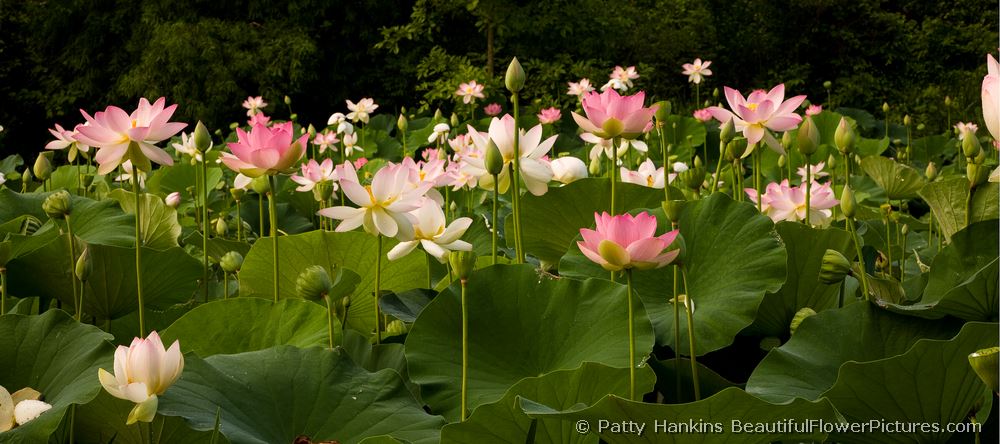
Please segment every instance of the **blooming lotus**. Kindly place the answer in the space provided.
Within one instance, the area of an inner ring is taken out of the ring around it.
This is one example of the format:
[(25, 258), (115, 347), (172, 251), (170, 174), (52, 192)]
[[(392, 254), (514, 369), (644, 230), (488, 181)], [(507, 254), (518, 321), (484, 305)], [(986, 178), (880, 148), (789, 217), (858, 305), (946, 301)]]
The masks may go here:
[(994, 58), (992, 54), (987, 54), (987, 75), (983, 78), (981, 91), (982, 107), (984, 121), (989, 132), (995, 140), (1000, 140), (1000, 63)]
[(472, 251), (472, 245), (460, 239), (472, 223), (472, 219), (467, 217), (458, 218), (448, 225), (443, 210), (434, 202), (426, 199), (421, 206), (410, 214), (415, 220), (413, 238), (401, 242), (389, 251), (387, 257), (391, 260), (395, 260), (410, 254), (419, 244), (429, 254), (442, 263), (446, 262), (451, 251)]
[(347, 117), (342, 113), (337, 112), (331, 115), (328, 121), (327, 126), (336, 126), (336, 134), (350, 134), (354, 132), (354, 128), (352, 124), (347, 121)]
[(260, 112), (262, 108), (266, 107), (267, 103), (263, 100), (262, 96), (250, 96), (245, 100), (243, 101), (242, 106), (243, 108), (247, 109), (247, 116), (251, 117)]
[(645, 270), (664, 267), (673, 261), (681, 251), (677, 249), (666, 251), (671, 245), (678, 233), (677, 229), (655, 237), (657, 225), (655, 217), (643, 211), (635, 216), (628, 214), (612, 216), (605, 212), (599, 215), (595, 212), (596, 230), (579, 229), (584, 240), (576, 242), (582, 253), (589, 259), (608, 271), (619, 271), (625, 269)]
[(957, 122), (954, 126), (958, 134), (958, 140), (962, 141), (970, 134), (975, 138), (978, 127), (975, 123), (971, 123)]
[(350, 112), (345, 116), (353, 122), (357, 122), (360, 121), (366, 124), (369, 122), (370, 116), (378, 107), (372, 98), (363, 98), (356, 104), (349, 100), (345, 101)]
[(399, 235), (400, 240), (411, 240), (414, 234), (412, 223), (406, 214), (419, 208), (424, 200), (424, 195), (432, 185), (427, 183), (412, 188), (408, 179), (410, 170), (394, 164), (388, 164), (375, 173), (371, 185), (362, 186), (359, 181), (353, 164), (345, 163), (337, 169), (341, 188), (348, 199), (359, 207), (337, 206), (319, 210), (317, 214), (342, 221), (335, 230), (340, 232), (349, 231), (363, 225), (365, 231), (371, 234), (392, 237)]
[(702, 122), (707, 122), (713, 118), (712, 113), (706, 108), (701, 109), (693, 111), (693, 117), (698, 120)]
[(77, 128), (72, 131), (66, 130), (58, 124), (55, 124), (55, 128), (48, 130), (56, 139), (46, 144), (45, 149), (52, 150), (60, 150), (70, 148), (70, 159), (75, 158), (75, 150), (88, 154), (90, 146), (80, 142), (75, 138), (78, 134)]
[(781, 145), (767, 130), (780, 131), (789, 131), (796, 128), (802, 122), (802, 117), (793, 112), (806, 99), (805, 95), (796, 96), (783, 101), (785, 92), (783, 84), (779, 84), (768, 92), (758, 89), (745, 98), (737, 91), (728, 87), (724, 88), (726, 98), (732, 111), (716, 106), (709, 108), (715, 118), (724, 124), (732, 118), (736, 131), (741, 131), (747, 140), (748, 146), (753, 146), (763, 139), (771, 148), (784, 155), (784, 150)]
[(171, 146), (178, 152), (189, 156), (196, 162), (203, 162), (203, 155), (200, 150), (196, 147), (193, 136), (190, 136), (186, 133), (181, 133), (181, 143), (172, 143)]
[(632, 80), (636, 79), (640, 77), (636, 71), (634, 66), (629, 66), (627, 69), (620, 66), (616, 66), (610, 75), (607, 83), (601, 87), (602, 91), (612, 88), (623, 92), (634, 86)]
[(433, 127), (432, 132), (428, 137), (427, 142), (432, 144), (437, 143), (444, 143), (447, 139), (448, 135), (451, 130), (450, 126), (446, 123), (438, 123)]
[[(542, 125), (536, 125), (529, 130), (519, 129), (519, 162), (521, 177), (529, 192), (537, 196), (545, 193), (552, 178), (552, 169), (543, 158), (555, 143), (556, 135), (542, 141)], [(469, 133), (478, 149), (484, 153), (490, 138), (496, 144), (502, 156), (504, 167), (498, 176), (499, 184), (499, 192), (504, 193), (509, 188), (511, 179), (510, 169), (506, 165), (514, 160), (514, 118), (508, 114), (501, 119), (493, 118), (490, 125), (487, 139), (477, 132)], [(467, 171), (479, 177), (479, 184), (483, 189), (492, 190), (495, 184), (492, 176), (486, 170), (484, 158), (469, 158)]]
[(455, 94), (460, 97), (462, 97), (463, 103), (468, 104), (472, 103), (477, 98), (484, 99), (483, 91), (484, 85), (479, 84), (474, 80), (465, 83), (461, 83)]
[(337, 137), (337, 132), (323, 132), (316, 134), (313, 140), (313, 144), (319, 147), (319, 153), (324, 153), (328, 149), (335, 151), (337, 151), (335, 144), (341, 141)]
[(636, 171), (631, 171), (624, 167), (620, 168), (621, 181), (651, 188), (662, 189), (665, 187), (665, 168), (661, 167), (657, 169), (652, 161), (647, 158), (638, 168)]
[(363, 147), (357, 145), (358, 138), (358, 134), (352, 132), (344, 135), (343, 141), (344, 147), (344, 155), (350, 157), (354, 151), (358, 151), (363, 153)]
[[(300, 185), (295, 190), (301, 192), (307, 192), (312, 190), (318, 183), (325, 182), (332, 182), (338, 179), (337, 175), (334, 170), (333, 159), (326, 159), (319, 163), (314, 159), (311, 159), (301, 166), (301, 175), (292, 175), (290, 179)], [(333, 190), (337, 190), (336, 182), (334, 183)]]
[(259, 124), (254, 126), (249, 133), (237, 127), (238, 142), (229, 142), (228, 146), (232, 153), (222, 153), (222, 162), (231, 169), (252, 178), (280, 173), (289, 171), (299, 159), (303, 156), (309, 136), (305, 134), (293, 142), (293, 127), (291, 122), (285, 122), (269, 128)]
[(247, 124), (252, 127), (258, 125), (269, 126), (271, 118), (260, 111), (249, 118)]
[[(825, 162), (819, 162), (814, 165), (809, 165), (810, 171), (810, 176), (812, 180), (815, 180), (830, 175), (824, 170)], [(801, 179), (803, 183), (806, 181), (806, 171), (805, 166), (797, 168), (797, 174)]]
[(537, 116), (540, 123), (545, 124), (551, 124), (556, 122), (561, 119), (561, 111), (554, 107), (550, 107), (541, 110)]
[(568, 82), (568, 88), (567, 95), (582, 96), (590, 92), (596, 90), (591, 84), (589, 79), (584, 78), (577, 82)]
[(571, 156), (565, 156), (550, 161), (550, 166), (553, 173), (553, 179), (564, 184), (568, 184), (580, 179), (588, 178), (588, 170), (586, 164), (579, 158)]
[(823, 110), (822, 106), (820, 105), (810, 105), (806, 108), (805, 112), (805, 116), (814, 116), (820, 114)]
[[(770, 183), (767, 187), (764, 195), (760, 196), (761, 202), (761, 211), (775, 221), (803, 221), (806, 217), (806, 208), (805, 203), (806, 185), (802, 184), (796, 187), (791, 187), (786, 179), (779, 183)], [(828, 223), (832, 215), (832, 208), (839, 204), (830, 185), (813, 182), (810, 189), (809, 223), (813, 225), (822, 225)], [(747, 188), (745, 192), (753, 202), (757, 203), (758, 197), (755, 189)]]
[(126, 160), (132, 160), (139, 168), (147, 171), (151, 169), (150, 161), (165, 165), (172, 165), (173, 161), (170, 155), (154, 145), (180, 132), (188, 124), (168, 121), (176, 109), (176, 104), (165, 107), (165, 98), (161, 97), (151, 105), (146, 98), (141, 98), (137, 109), (130, 114), (115, 106), (108, 106), (105, 111), (96, 113), (93, 117), (81, 109), (81, 111), (88, 124), (77, 126), (75, 140), (82, 143), (99, 148), (95, 158), (99, 165), (98, 174), (105, 175), (111, 172)]
[(146, 339), (135, 338), (129, 347), (119, 346), (116, 351), (114, 362), (114, 375), (103, 369), (99, 369), (98, 376), (103, 387), (110, 395), (136, 403), (127, 420), (127, 424), (132, 424), (138, 421), (151, 422), (156, 414), (158, 403), (157, 396), (163, 394), (181, 375), (184, 365), (184, 359), (178, 341), (174, 341), (170, 348), (166, 349), (155, 331), (149, 334)]
[(573, 112), (573, 118), (582, 129), (604, 139), (618, 137), (633, 139), (650, 129), (652, 124), (651, 120), (657, 109), (656, 105), (647, 108), (643, 106), (645, 97), (644, 91), (630, 96), (621, 96), (612, 88), (599, 94), (595, 92), (589, 93), (583, 97), (582, 104), (586, 117)]
[(114, 181), (125, 183), (131, 182), (133, 175), (136, 174), (140, 187), (145, 187), (146, 174), (141, 170), (135, 172), (130, 159), (121, 164), (122, 173), (114, 178)]
[(484, 112), (486, 115), (491, 117), (499, 115), (502, 110), (501, 106), (497, 103), (492, 103), (484, 107)]
[(709, 68), (712, 62), (707, 60), (703, 62), (700, 58), (696, 58), (693, 63), (686, 63), (682, 65), (683, 69), (682, 74), (688, 76), (689, 83), (700, 84), (704, 77), (711, 76), (713, 72)]

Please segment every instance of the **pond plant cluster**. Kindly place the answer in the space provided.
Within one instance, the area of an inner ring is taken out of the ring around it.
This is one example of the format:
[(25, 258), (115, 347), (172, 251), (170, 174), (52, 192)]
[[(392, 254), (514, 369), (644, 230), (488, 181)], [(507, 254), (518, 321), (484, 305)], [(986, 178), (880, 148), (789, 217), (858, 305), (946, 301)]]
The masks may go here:
[[(918, 136), (923, 126), (892, 110), (828, 109), (780, 85), (750, 91), (701, 89), (716, 67), (699, 59), (682, 67), (700, 107), (683, 110), (667, 101), (652, 103), (634, 87), (636, 68), (617, 66), (602, 87), (586, 78), (567, 83), (577, 108), (539, 107), (520, 95), (527, 75), (515, 58), (505, 74), (509, 103), (482, 103), (484, 86), (474, 78), (457, 86), (455, 114), (389, 114), (371, 98), (349, 101), (322, 126), (298, 121), (289, 98), (276, 104), (255, 96), (242, 103), (248, 119), (221, 130), (170, 120), (179, 105), (141, 98), (136, 109), (81, 110), (82, 121), (50, 129), (53, 138), (29, 165), (18, 155), (0, 161), (0, 443), (326, 443), (923, 442), (977, 442), (986, 435), (998, 389), (998, 139), (1000, 135), (1000, 69), (991, 54), (982, 87), (982, 126), (957, 121), (954, 132)], [(861, 423), (895, 427), (850, 428)]]

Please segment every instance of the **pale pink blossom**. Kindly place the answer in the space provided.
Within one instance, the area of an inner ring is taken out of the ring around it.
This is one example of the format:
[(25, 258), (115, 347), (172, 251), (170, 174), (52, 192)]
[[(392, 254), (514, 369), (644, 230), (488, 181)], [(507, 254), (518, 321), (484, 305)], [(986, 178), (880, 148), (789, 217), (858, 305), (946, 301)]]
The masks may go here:
[(971, 123), (958, 122), (954, 126), (958, 133), (958, 140), (962, 141), (970, 134), (975, 138), (978, 127), (975, 123)]
[(363, 186), (358, 179), (354, 165), (346, 163), (338, 167), (337, 173), (340, 178), (339, 182), (344, 194), (358, 208), (347, 206), (337, 206), (318, 210), (318, 215), (343, 221), (336, 228), (337, 232), (350, 231), (362, 225), (369, 234), (396, 237), (403, 241), (413, 240), (414, 236), (413, 222), (407, 214), (418, 209), (425, 199), (424, 195), (431, 187), (430, 182), (415, 188), (410, 186), (409, 177), (410, 170), (391, 163), (384, 166), (375, 173), (371, 184)]
[(673, 261), (680, 253), (679, 249), (668, 250), (678, 234), (677, 229), (655, 237), (657, 226), (656, 218), (645, 211), (634, 216), (627, 214), (612, 216), (607, 213), (599, 214), (595, 213), (596, 230), (579, 229), (583, 240), (576, 243), (585, 256), (606, 270), (615, 271), (626, 269), (645, 270), (664, 267)]
[[(761, 198), (762, 212), (776, 222), (781, 221), (801, 221), (806, 219), (806, 208), (805, 203), (806, 187), (804, 183), (796, 187), (789, 186), (787, 179), (779, 183), (770, 183), (766, 188), (765, 193)], [(823, 225), (828, 224), (832, 216), (832, 208), (839, 204), (830, 185), (813, 182), (810, 188), (809, 223), (813, 225)], [(755, 189), (748, 188), (744, 190), (752, 202), (757, 203), (758, 196)]]
[(604, 91), (610, 88), (621, 90), (623, 93), (634, 86), (632, 80), (636, 79), (640, 77), (636, 71), (635, 66), (629, 66), (627, 69), (620, 66), (616, 66), (609, 77), (609, 81), (600, 88)]
[(696, 58), (693, 63), (686, 63), (682, 65), (683, 69), (682, 74), (688, 76), (689, 83), (700, 84), (704, 77), (711, 76), (712, 72), (709, 66), (713, 63), (707, 60), (703, 62), (700, 58)]
[(568, 82), (568, 88), (567, 95), (579, 96), (581, 97), (586, 94), (590, 92), (596, 90), (591, 84), (589, 79), (584, 78), (577, 82)]
[(250, 96), (245, 100), (243, 101), (242, 106), (243, 108), (247, 109), (247, 116), (251, 117), (260, 112), (261, 112), (262, 108), (266, 107), (267, 103), (263, 100), (262, 96)]
[(556, 122), (561, 119), (561, 111), (554, 107), (550, 107), (541, 110), (537, 116), (540, 123), (545, 124), (551, 124)]
[(387, 255), (390, 260), (396, 260), (409, 254), (419, 245), (429, 254), (441, 263), (445, 263), (451, 251), (472, 251), (472, 245), (460, 239), (472, 223), (472, 219), (468, 217), (461, 217), (448, 224), (444, 213), (440, 206), (433, 201), (425, 200), (419, 208), (409, 213), (413, 224), (414, 233), (413, 238), (401, 242), (391, 249)]
[[(168, 121), (176, 109), (176, 104), (165, 108), (165, 98), (161, 97), (151, 105), (146, 98), (141, 98), (137, 109), (130, 114), (115, 106), (108, 106), (105, 111), (96, 113), (93, 117), (81, 110), (88, 124), (76, 126), (75, 141), (99, 148), (94, 159), (99, 165), (98, 174), (108, 174), (126, 160), (133, 160), (141, 169), (148, 169), (150, 160), (161, 165), (173, 165), (173, 160), (169, 154), (154, 145), (180, 132), (188, 124)], [(130, 149), (133, 145), (139, 149)]]
[(356, 159), (353, 161), (353, 165), (355, 169), (359, 169), (361, 168), (368, 163), (368, 159), (364, 157), (359, 157), (361, 158)]
[(303, 193), (310, 191), (317, 185), (322, 182), (329, 182), (333, 183), (333, 190), (337, 191), (337, 186), (335, 182), (338, 178), (334, 170), (334, 165), (332, 159), (326, 159), (319, 163), (315, 159), (311, 159), (300, 166), (301, 175), (295, 174), (291, 175), (290, 179), (300, 185), (295, 190)]
[[(823, 177), (829, 176), (828, 172), (824, 171), (825, 163), (821, 161), (814, 165), (810, 165), (810, 174), (811, 180), (817, 180)], [(803, 182), (806, 180), (806, 171), (805, 166), (797, 168), (797, 174)]]
[(784, 150), (781, 145), (768, 131), (788, 131), (796, 128), (802, 122), (802, 117), (794, 112), (805, 99), (806, 95), (799, 95), (784, 101), (785, 89), (783, 84), (779, 84), (770, 91), (756, 90), (745, 98), (737, 91), (728, 87), (724, 88), (726, 98), (732, 111), (716, 106), (708, 108), (717, 120), (724, 123), (732, 119), (737, 131), (741, 131), (746, 138), (748, 145), (753, 146), (763, 139), (771, 148), (784, 155)]
[(987, 54), (987, 75), (983, 77), (981, 93), (983, 118), (987, 128), (994, 140), (1000, 140), (1000, 63), (994, 58), (992, 54)]
[(354, 128), (352, 124), (348, 122), (346, 116), (342, 113), (337, 112), (331, 115), (328, 121), (327, 126), (336, 126), (336, 134), (350, 134), (354, 132)]
[(266, 115), (262, 112), (258, 112), (251, 116), (248, 120), (247, 124), (252, 127), (259, 125), (268, 126), (270, 123), (270, 117)]
[(461, 83), (455, 94), (462, 98), (463, 103), (468, 104), (473, 103), (476, 98), (482, 99), (484, 97), (483, 93), (484, 85), (478, 84), (474, 79), (466, 83)]
[(502, 106), (497, 103), (491, 103), (483, 108), (485, 114), (491, 117), (499, 115), (502, 111)]
[(805, 112), (805, 116), (814, 116), (819, 114), (823, 111), (823, 107), (820, 105), (810, 105), (806, 108)]
[(293, 127), (291, 122), (285, 122), (269, 128), (260, 124), (254, 126), (250, 132), (243, 131), (241, 127), (236, 129), (238, 142), (231, 142), (227, 144), (232, 153), (221, 153), (222, 162), (228, 167), (249, 177), (257, 177), (265, 175), (272, 175), (289, 171), (298, 160), (303, 156), (308, 139), (308, 133), (293, 141)]
[(356, 151), (364, 153), (363, 147), (357, 145), (358, 139), (358, 133), (350, 133), (344, 135), (343, 141), (344, 149), (344, 154), (349, 157)]
[(180, 192), (173, 192), (168, 194), (164, 200), (166, 205), (172, 208), (176, 209), (181, 202), (181, 196)]
[(337, 152), (336, 144), (340, 142), (336, 132), (332, 132), (328, 131), (328, 132), (317, 133), (313, 140), (313, 144), (317, 146), (320, 154), (324, 153), (328, 149)]
[(595, 92), (589, 93), (583, 97), (582, 105), (586, 118), (572, 111), (573, 118), (576, 122), (585, 132), (589, 132), (601, 138), (608, 139), (619, 137), (627, 139), (633, 139), (652, 128), (652, 118), (658, 106), (644, 107), (645, 93), (641, 92), (630, 96), (621, 96), (612, 88), (599, 94)]
[(184, 359), (177, 340), (167, 350), (154, 330), (145, 339), (134, 338), (129, 347), (118, 346), (114, 358), (114, 375), (102, 368), (98, 372), (100, 383), (111, 396), (137, 403), (130, 413), (126, 423), (130, 425), (138, 421), (151, 422), (155, 416), (158, 406), (158, 395), (162, 395), (180, 376), (184, 367)]
[(563, 184), (568, 184), (580, 179), (587, 178), (588, 174), (587, 165), (579, 158), (571, 156), (565, 156), (551, 160), (550, 165), (553, 172), (553, 180), (557, 181)]
[(350, 112), (345, 116), (353, 122), (357, 122), (360, 121), (366, 124), (369, 122), (370, 116), (379, 106), (375, 104), (373, 98), (361, 98), (357, 104), (349, 100), (346, 100), (347, 106)]
[[(552, 170), (548, 163), (542, 159), (549, 151), (555, 142), (557, 136), (552, 136), (542, 141), (542, 125), (537, 125), (528, 130), (519, 128), (519, 155), (520, 175), (528, 191), (537, 196), (545, 193), (552, 178)], [(511, 175), (507, 164), (514, 161), (514, 118), (508, 114), (500, 118), (493, 118), (489, 127), (488, 138), (484, 138), (479, 132), (469, 133), (478, 149), (484, 153), (490, 139), (496, 144), (503, 158), (504, 167), (498, 176), (500, 193), (505, 193), (510, 185)], [(479, 177), (479, 185), (484, 189), (493, 190), (494, 180), (485, 167), (485, 159), (469, 158), (467, 164), (467, 171)]]
[(644, 162), (640, 164), (636, 171), (631, 171), (624, 167), (620, 168), (621, 182), (630, 183), (650, 188), (663, 189), (665, 185), (665, 167), (656, 168), (652, 160), (647, 158)]
[(693, 111), (693, 117), (698, 120), (702, 122), (707, 122), (713, 118), (712, 113), (706, 108), (701, 109)]
[(76, 143), (76, 149), (88, 154), (90, 146), (75, 140), (78, 133), (78, 131), (75, 127), (73, 131), (66, 130), (58, 124), (55, 124), (55, 128), (48, 130), (56, 139), (46, 144), (45, 149), (54, 150), (62, 150)]

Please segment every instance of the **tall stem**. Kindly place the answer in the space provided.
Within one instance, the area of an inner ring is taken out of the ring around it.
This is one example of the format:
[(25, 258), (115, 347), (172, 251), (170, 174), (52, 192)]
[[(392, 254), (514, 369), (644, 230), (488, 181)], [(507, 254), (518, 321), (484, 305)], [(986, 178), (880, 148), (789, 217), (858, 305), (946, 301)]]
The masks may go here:
[(208, 190), (207, 183), (207, 162), (203, 161), (200, 164), (200, 168), (202, 188), (199, 193), (200, 195), (203, 225), (202, 247), (203, 257), (203, 274), (204, 302), (208, 303), (209, 297), (209, 269), (208, 246), (209, 227), (207, 203)]
[(229, 294), (228, 273), (223, 272), (223, 276), (224, 292), (223, 299), (228, 299), (229, 295)]
[(67, 227), (67, 235), (69, 243), (70, 253), (70, 272), (72, 284), (72, 292), (75, 308), (75, 320), (80, 321), (82, 313), (82, 298), (78, 298), (78, 292), (77, 277), (75, 271), (76, 256), (75, 249), (75, 239), (73, 235), (71, 220), (70, 215), (66, 215), (65, 219)]
[(269, 200), (269, 211), (270, 233), (272, 240), (273, 253), (272, 257), (273, 263), (273, 280), (274, 302), (278, 302), (279, 292), (279, 264), (278, 241), (277, 216), (276, 207), (277, 180), (274, 175), (268, 176), (269, 186), (269, 190), (268, 194)]
[(240, 200), (236, 200), (236, 212), (237, 234), (237, 241), (240, 242), (242, 241), (242, 227), (243, 223), (240, 211), (241, 211), (240, 206)]
[[(810, 219), (810, 208), (811, 186), (812, 179), (811, 176), (811, 166), (810, 157), (807, 153), (805, 156), (806, 163), (805, 167), (806, 171), (806, 180), (805, 203), (806, 210), (805, 213), (804, 221), (807, 226), (811, 226)], [(760, 202), (760, 199), (757, 200)]]
[(699, 377), (696, 358), (695, 339), (693, 316), (693, 300), (691, 296), (688, 292), (688, 286), (686, 278), (686, 271), (681, 265), (681, 271), (684, 285), (685, 295), (685, 299), (684, 303), (687, 320), (687, 330), (689, 342), (689, 347), (691, 366), (692, 380), (695, 398), (696, 401), (700, 400), (700, 388)]
[(374, 299), (375, 325), (375, 334), (376, 344), (381, 344), (381, 316), (379, 303), (380, 299), (381, 285), (381, 278), (382, 236), (379, 232), (377, 235), (377, 253), (376, 257)]
[(865, 263), (855, 225), (852, 217), (847, 217), (848, 228), (852, 237), (853, 242), (855, 246), (856, 252), (861, 269), (860, 278), (865, 298), (867, 300), (869, 296), (869, 292), (866, 275), (867, 275)]
[(635, 347), (634, 322), (632, 284), (632, 269), (626, 269), (627, 293), (627, 306), (629, 346), (629, 374), (630, 400), (636, 401), (635, 376)]
[[(675, 393), (680, 394), (681, 390), (680, 359), (681, 354), (680, 347), (680, 311), (678, 293), (678, 286), (679, 280), (678, 267), (675, 263), (673, 266), (673, 288), (674, 322), (674, 350), (677, 360), (677, 365), (675, 368)], [(677, 224), (672, 222), (672, 229), (677, 230)]]
[(499, 194), (498, 187), (498, 175), (494, 174), (493, 176), (494, 182), (492, 209), (492, 220), (491, 224), (492, 238), (492, 264), (497, 265), (497, 247), (498, 237), (497, 214), (497, 210)]
[(324, 295), (324, 299), (326, 302), (327, 309), (328, 327), (328, 331), (329, 345), (332, 350), (334, 347), (334, 342), (333, 317), (333, 310), (329, 295)]
[(468, 316), (466, 298), (466, 279), (460, 279), (461, 289), (462, 327), (462, 358), (461, 403), (461, 420), (464, 421), (467, 417), (467, 386), (468, 364)]
[(763, 199), (761, 198), (762, 192), (762, 183), (760, 150), (755, 147), (753, 152), (754, 172), (754, 180), (755, 190), (758, 196), (757, 201), (758, 212), (762, 212), (762, 203)]
[(719, 180), (720, 182), (721, 169), (721, 165), (723, 161), (724, 152), (725, 148), (720, 141), (720, 153), (716, 168), (712, 180), (712, 184), (710, 190), (710, 194), (714, 194), (716, 191)]
[(617, 162), (617, 153), (618, 145), (620, 142), (620, 138), (617, 138), (612, 141), (612, 155), (610, 167), (610, 188), (611, 192), (610, 205), (610, 213), (614, 216), (616, 205), (616, 187), (617, 177), (619, 174)]
[(139, 321), (139, 337), (145, 337), (144, 308), (144, 302), (142, 294), (141, 251), (142, 245), (141, 228), (141, 188), (138, 179), (138, 169), (134, 167), (131, 175), (131, 179), (133, 187), (135, 204), (135, 242), (136, 250), (135, 255), (137, 292)]
[(0, 315), (6, 314), (7, 281), (5, 265), (0, 265)]
[(887, 260), (888, 274), (891, 279), (892, 275), (892, 253), (891, 224), (891, 202), (890, 205), (889, 214), (888, 212), (885, 219), (886, 237), (886, 250)]
[(263, 238), (264, 236), (265, 219), (264, 216), (264, 201), (265, 195), (259, 195), (258, 207), (259, 215), (259, 219), (258, 238)]
[(521, 220), (520, 193), (520, 167), (519, 126), (518, 122), (519, 116), (519, 102), (517, 93), (512, 93), (512, 99), (514, 118), (514, 144), (512, 182), (512, 195), (514, 210), (514, 222), (516, 234), (516, 252), (518, 264), (523, 264), (525, 260), (525, 253), (523, 247)]

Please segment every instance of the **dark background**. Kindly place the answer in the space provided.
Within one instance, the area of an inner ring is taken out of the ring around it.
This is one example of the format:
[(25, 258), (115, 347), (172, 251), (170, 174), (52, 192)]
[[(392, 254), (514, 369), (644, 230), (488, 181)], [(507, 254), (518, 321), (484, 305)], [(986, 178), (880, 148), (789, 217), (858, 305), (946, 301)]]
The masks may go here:
[[(525, 94), (531, 106), (569, 106), (574, 99), (565, 95), (566, 82), (588, 77), (599, 87), (615, 65), (636, 65), (641, 76), (636, 85), (656, 98), (672, 98), (678, 111), (693, 109), (693, 92), (680, 68), (697, 57), (713, 61), (714, 74), (702, 87), (702, 99), (710, 98), (711, 90), (724, 84), (745, 91), (785, 82), (789, 94), (807, 94), (813, 103), (864, 108), (881, 118), (880, 104), (890, 102), (893, 120), (907, 112), (928, 131), (943, 131), (948, 123), (943, 97), (953, 97), (952, 120), (980, 120), (979, 90), (985, 70), (985, 54), (997, 51), (997, 3), (992, 0), (881, 1), (877, 0), (526, 1), (382, 0), (378, 1), (170, 0), (0, 0), (0, 126), (0, 157), (13, 152), (35, 153), (51, 138), (45, 129), (59, 123), (68, 128), (83, 121), (77, 109), (99, 110), (112, 103), (131, 111), (140, 97), (168, 97), (168, 103), (180, 103), (175, 119), (192, 122), (201, 119), (214, 130), (246, 118), (240, 104), (246, 96), (264, 94), (268, 114), (287, 119), (290, 112), (281, 99), (288, 94), (300, 122), (322, 125), (333, 111), (347, 112), (343, 100), (374, 96), (381, 112), (452, 110), (458, 103), (452, 95), (459, 82), (474, 78), (487, 85), (487, 99), (505, 105), (500, 78), (511, 56), (518, 56), (529, 75)], [(488, 51), (491, 35), (494, 61), (491, 78)], [(822, 83), (833, 81), (829, 99)]]

